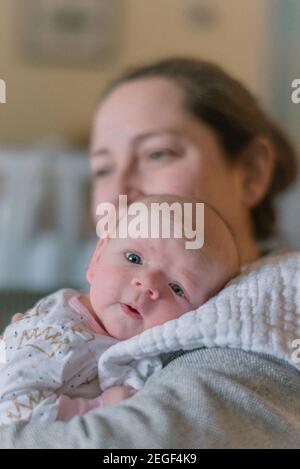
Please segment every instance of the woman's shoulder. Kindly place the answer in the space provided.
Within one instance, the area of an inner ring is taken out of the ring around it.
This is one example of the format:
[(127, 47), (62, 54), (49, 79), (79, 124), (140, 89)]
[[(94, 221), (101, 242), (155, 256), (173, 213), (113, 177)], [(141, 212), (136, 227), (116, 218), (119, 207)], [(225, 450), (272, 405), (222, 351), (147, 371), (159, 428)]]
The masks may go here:
[(300, 251), (296, 251), (284, 249), (283, 249), (266, 252), (257, 260), (248, 264), (244, 264), (241, 269), (242, 274), (258, 271), (265, 267), (271, 268), (282, 267), (286, 266), (288, 268), (295, 267), (300, 269)]

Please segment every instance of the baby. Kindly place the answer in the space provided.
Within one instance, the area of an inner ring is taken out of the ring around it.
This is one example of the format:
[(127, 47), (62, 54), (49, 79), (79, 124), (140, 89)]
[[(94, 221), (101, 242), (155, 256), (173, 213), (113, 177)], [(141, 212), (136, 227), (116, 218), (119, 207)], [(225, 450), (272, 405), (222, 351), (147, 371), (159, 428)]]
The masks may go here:
[[(204, 246), (200, 249), (186, 249), (186, 238), (118, 238), (112, 236), (100, 239), (86, 271), (90, 289), (86, 295), (69, 289), (59, 291), (42, 300), (19, 321), (7, 327), (0, 345), (0, 425), (19, 420), (35, 421), (68, 420), (77, 415), (81, 415), (95, 408), (112, 405), (131, 396), (136, 391), (128, 386), (115, 386), (107, 389), (101, 393), (101, 378), (98, 374), (98, 362), (101, 355), (116, 342), (128, 339), (150, 328), (160, 325), (200, 306), (217, 293), (239, 270), (239, 258), (234, 238), (229, 227), (215, 210), (205, 204)], [(170, 195), (145, 197), (139, 201), (151, 210), (151, 204), (165, 202), (170, 205), (175, 202), (192, 204), (192, 222), (195, 227), (196, 200), (191, 198), (180, 198)], [(179, 221), (172, 216), (170, 221), (175, 230)]]

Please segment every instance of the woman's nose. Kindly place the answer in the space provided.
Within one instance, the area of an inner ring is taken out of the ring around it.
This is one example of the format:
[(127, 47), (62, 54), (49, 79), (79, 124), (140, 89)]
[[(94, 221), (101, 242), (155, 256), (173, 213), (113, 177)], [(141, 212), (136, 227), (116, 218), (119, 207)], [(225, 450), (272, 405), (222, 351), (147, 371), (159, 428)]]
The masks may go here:
[(149, 278), (145, 277), (144, 278), (140, 278), (134, 277), (131, 282), (132, 286), (142, 291), (147, 293), (152, 300), (154, 300), (158, 299), (160, 295), (160, 291), (158, 287), (154, 281)]
[(128, 188), (118, 188), (118, 189), (114, 191), (113, 197), (111, 200), (112, 204), (116, 207), (117, 211), (120, 207), (119, 202), (119, 196), (122, 195), (126, 195), (127, 197), (127, 207), (123, 207), (126, 209), (131, 204), (144, 195), (142, 191), (136, 190), (132, 188), (126, 189)]
[(132, 203), (140, 197), (144, 195), (142, 190), (138, 186), (138, 175), (132, 170), (125, 171), (118, 175), (114, 189), (115, 197), (117, 200), (119, 195), (127, 195), (128, 199), (127, 198), (128, 204)]
[(125, 192), (128, 198), (127, 201), (128, 205), (136, 201), (136, 200), (144, 195), (142, 191), (138, 189), (131, 187), (129, 188), (128, 188), (126, 192)]

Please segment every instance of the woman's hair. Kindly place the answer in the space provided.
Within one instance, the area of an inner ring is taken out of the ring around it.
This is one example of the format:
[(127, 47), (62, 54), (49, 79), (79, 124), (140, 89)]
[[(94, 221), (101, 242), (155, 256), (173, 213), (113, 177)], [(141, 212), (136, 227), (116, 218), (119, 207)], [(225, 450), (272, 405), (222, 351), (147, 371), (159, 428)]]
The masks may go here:
[(110, 84), (102, 96), (102, 100), (121, 84), (143, 78), (158, 77), (169, 79), (176, 83), (184, 92), (184, 106), (191, 114), (211, 128), (216, 135), (226, 155), (228, 162), (235, 164), (242, 156), (242, 152), (257, 137), (264, 136), (269, 140), (276, 156), (272, 181), (262, 200), (253, 208), (251, 213), (255, 236), (260, 240), (268, 238), (276, 232), (276, 213), (274, 205), (274, 200), (277, 194), (286, 189), (296, 179), (298, 167), (297, 156), (292, 144), (281, 129), (268, 118), (254, 97), (240, 82), (233, 78), (218, 66), (206, 61), (190, 58), (170, 58), (165, 60), (134, 68), (127, 71)]

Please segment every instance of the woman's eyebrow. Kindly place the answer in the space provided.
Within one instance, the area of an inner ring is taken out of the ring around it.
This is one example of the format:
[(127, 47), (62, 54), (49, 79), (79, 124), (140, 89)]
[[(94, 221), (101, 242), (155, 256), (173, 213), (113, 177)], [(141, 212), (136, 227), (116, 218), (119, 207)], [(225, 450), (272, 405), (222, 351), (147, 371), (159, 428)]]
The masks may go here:
[(136, 142), (141, 142), (141, 141), (151, 137), (163, 134), (171, 134), (177, 136), (181, 134), (176, 130), (174, 129), (170, 129), (166, 128), (167, 129), (163, 129), (155, 130), (141, 134), (137, 136), (133, 139)]
[[(143, 133), (138, 135), (133, 138), (133, 143), (141, 143), (142, 141), (155, 136), (165, 134), (171, 134), (176, 136), (180, 136), (180, 132), (174, 129), (158, 129), (160, 130), (155, 130)], [(104, 156), (109, 156), (110, 150), (107, 148), (103, 147), (91, 152), (91, 156), (93, 157)]]

